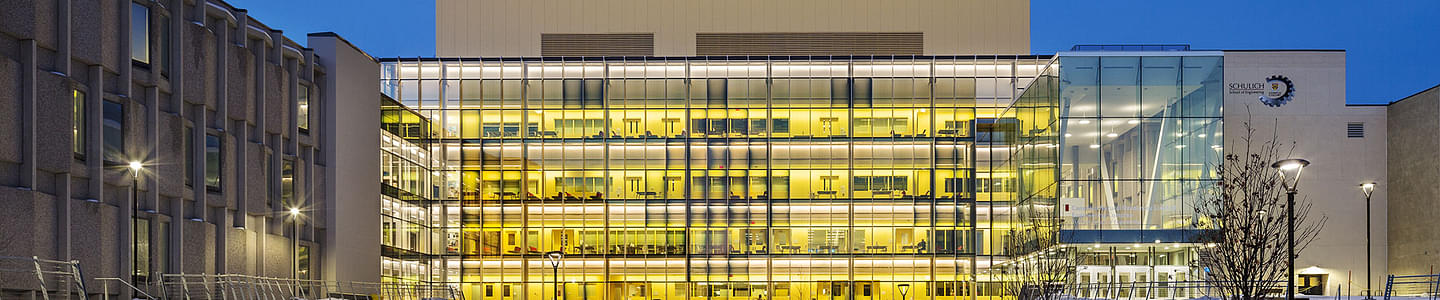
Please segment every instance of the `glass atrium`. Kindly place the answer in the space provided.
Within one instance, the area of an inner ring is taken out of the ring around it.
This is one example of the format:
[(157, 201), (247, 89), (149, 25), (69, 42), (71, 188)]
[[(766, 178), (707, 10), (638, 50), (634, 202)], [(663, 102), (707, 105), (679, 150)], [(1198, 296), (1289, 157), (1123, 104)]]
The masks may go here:
[[(1091, 83), (1093, 97), (1074, 97), (1081, 85), (1070, 83), (1069, 57), (807, 57), (539, 59), (389, 59), (382, 62), (382, 93), (408, 108), (385, 119), (392, 138), (419, 147), (386, 162), (385, 233), (385, 280), (455, 282), (473, 299), (547, 299), (559, 293), (564, 299), (903, 299), (980, 299), (1001, 293), (991, 265), (1007, 260), (1007, 235), (1043, 225), (1033, 220), (1056, 218), (1059, 198), (1107, 199), (1090, 195), (1112, 181), (1127, 201), (1165, 204), (1184, 199), (1170, 191), (1193, 186), (1168, 178), (1186, 173), (1171, 160), (1119, 158), (1107, 148), (1155, 151), (1157, 136), (1218, 126), (1218, 114), (1176, 115), (1185, 81), (1158, 83), (1135, 56), (1129, 95), (1111, 95)], [(1111, 223), (1177, 228), (1180, 209), (1151, 204), (1142, 215), (1079, 217), (1063, 222), (1068, 229)], [(1175, 95), (1152, 104), (1151, 85), (1166, 85)], [(542, 255), (552, 250), (566, 253), (556, 269)], [(1177, 138), (1161, 138), (1164, 146), (1180, 150)], [(1131, 177), (1100, 176), (1129, 169)], [(1175, 57), (1174, 70), (1191, 70)], [(1092, 174), (1101, 160), (1111, 169)], [(1095, 112), (1079, 114), (1085, 100)], [(1152, 173), (1153, 166), (1140, 160), (1168, 166)]]

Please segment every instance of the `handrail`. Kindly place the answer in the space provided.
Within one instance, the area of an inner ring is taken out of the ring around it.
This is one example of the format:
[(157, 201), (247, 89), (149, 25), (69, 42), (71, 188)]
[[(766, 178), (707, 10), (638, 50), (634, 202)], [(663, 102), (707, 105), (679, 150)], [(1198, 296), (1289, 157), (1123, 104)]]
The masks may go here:
[[(464, 296), (454, 284), (440, 283), (357, 282), (310, 279), (276, 278), (239, 274), (159, 274), (157, 283), (163, 291), (176, 291), (185, 295), (177, 300), (195, 300), (224, 299), (228, 297), (210, 298), (217, 294), (222, 295), (232, 295), (242, 299), (284, 299), (301, 298), (312, 299), (325, 296), (331, 293), (356, 294), (378, 294), (383, 299), (407, 299), (440, 298), (464, 300)], [(207, 292), (207, 297), (192, 297), (190, 292)], [(177, 299), (166, 295), (167, 299)]]
[[(118, 282), (130, 288), (130, 289), (143, 295), (148, 299), (154, 300), (157, 299), (149, 294), (128, 282), (120, 278), (112, 277), (102, 277), (100, 278), (95, 278), (94, 280), (102, 282), (109, 282), (111, 281)], [(104, 285), (107, 290), (106, 294), (108, 295), (108, 285)]]

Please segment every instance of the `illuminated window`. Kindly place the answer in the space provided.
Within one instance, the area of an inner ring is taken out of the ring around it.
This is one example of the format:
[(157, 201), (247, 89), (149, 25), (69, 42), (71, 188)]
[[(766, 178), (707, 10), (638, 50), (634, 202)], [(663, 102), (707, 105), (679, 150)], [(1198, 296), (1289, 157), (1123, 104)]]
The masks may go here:
[(301, 132), (308, 132), (309, 126), (309, 113), (311, 93), (309, 85), (299, 85), (298, 98), (298, 115), (296, 115), (298, 127)]
[(87, 95), (79, 90), (72, 90), (72, 97), (73, 106), (72, 111), (72, 149), (75, 156), (83, 159), (85, 154), (86, 141), (85, 137), (88, 130), (85, 117), (87, 113), (85, 102)]

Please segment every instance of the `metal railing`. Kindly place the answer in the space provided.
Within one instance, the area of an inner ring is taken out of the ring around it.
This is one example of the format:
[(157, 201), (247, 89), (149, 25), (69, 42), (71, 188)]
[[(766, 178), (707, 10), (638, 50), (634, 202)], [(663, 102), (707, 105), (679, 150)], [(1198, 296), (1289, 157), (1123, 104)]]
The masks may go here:
[[(1141, 282), (1132, 281), (1128, 282), (1082, 283), (1071, 283), (1066, 285), (1062, 293), (1061, 299), (1171, 299), (1222, 298), (1223, 290), (1216, 286), (1217, 282), (1199, 281), (1153, 281)], [(1273, 283), (1283, 286), (1283, 281), (1273, 281)]]
[(1404, 276), (1390, 275), (1387, 277), (1384, 295), (1384, 300), (1389, 300), (1393, 297), (1422, 297), (1432, 299), (1436, 299), (1440, 292), (1440, 274), (1427, 274), (1423, 275), (1402, 275)]
[(52, 296), (61, 297), (65, 299), (77, 298), (83, 300), (87, 299), (86, 289), (78, 261), (65, 261), (42, 259), (34, 256), (29, 257), (0, 256), (0, 289), (21, 290), (28, 290), (38, 294), (39, 299), (50, 300)]
[(278, 278), (230, 274), (219, 275), (211, 274), (162, 274), (154, 284), (152, 294), (156, 296), (155, 300), (276, 300), (338, 298), (365, 298), (389, 300), (417, 300), (434, 299), (465, 300), (457, 287), (445, 284), (356, 282)]
[(107, 277), (93, 279), (101, 286), (101, 293), (102, 300), (109, 300), (111, 293), (111, 285), (114, 284), (119, 285), (115, 291), (117, 294), (127, 290), (134, 293), (131, 298), (138, 299), (156, 300), (156, 298), (147, 293), (144, 289), (138, 287), (120, 278)]

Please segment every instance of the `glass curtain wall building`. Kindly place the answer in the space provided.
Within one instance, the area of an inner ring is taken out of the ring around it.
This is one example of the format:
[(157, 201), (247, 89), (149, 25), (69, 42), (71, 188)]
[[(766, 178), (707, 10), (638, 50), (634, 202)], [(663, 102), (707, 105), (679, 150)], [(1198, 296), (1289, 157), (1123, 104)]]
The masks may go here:
[(416, 111), (405, 107), (388, 96), (381, 96), (380, 160), (381, 172), (380, 176), (381, 248), (381, 279), (391, 282), (431, 282), (429, 271), (435, 266), (430, 265), (444, 261), (432, 259), (439, 253), (435, 241), (443, 239), (436, 227), (442, 226), (443, 220), (432, 217), (440, 215), (437, 196), (439, 174), (431, 171), (436, 162), (431, 153), (432, 133), (431, 122)]
[[(1001, 117), (1018, 119), (1018, 141), (1012, 153), (1014, 168), (1020, 169), (1023, 196), (1017, 201), (1019, 228), (1057, 228), (1058, 246), (1075, 250), (1077, 268), (1073, 283), (1160, 282), (1199, 280), (1200, 274), (1188, 267), (1194, 258), (1192, 241), (1198, 222), (1194, 206), (1218, 180), (1214, 168), (1222, 153), (1223, 53), (1192, 51), (1161, 51), (1153, 52), (1072, 52), (1059, 54)], [(1136, 296), (1122, 288), (1106, 292)], [(1087, 297), (1113, 297), (1121, 295), (1083, 295)], [(1164, 298), (1186, 295), (1149, 295)]]
[[(999, 290), (985, 270), (1004, 257), (1002, 241), (1013, 225), (1013, 206), (1024, 187), (1019, 166), (1010, 159), (1018, 120), (1001, 116), (1018, 90), (1035, 78), (1050, 57), (1004, 56), (1000, 57), (806, 57), (498, 59), (390, 59), (382, 62), (382, 91), (435, 125), (416, 135), (434, 156), (424, 203), (401, 236), (434, 236), (431, 245), (414, 246), (412, 260), (395, 259), (398, 271), (387, 279), (459, 283), (468, 297), (479, 299), (546, 299), (558, 294), (565, 299), (682, 299), (691, 298), (778, 299), (967, 299), (997, 295)], [(565, 258), (554, 268), (541, 254), (563, 250)]]

